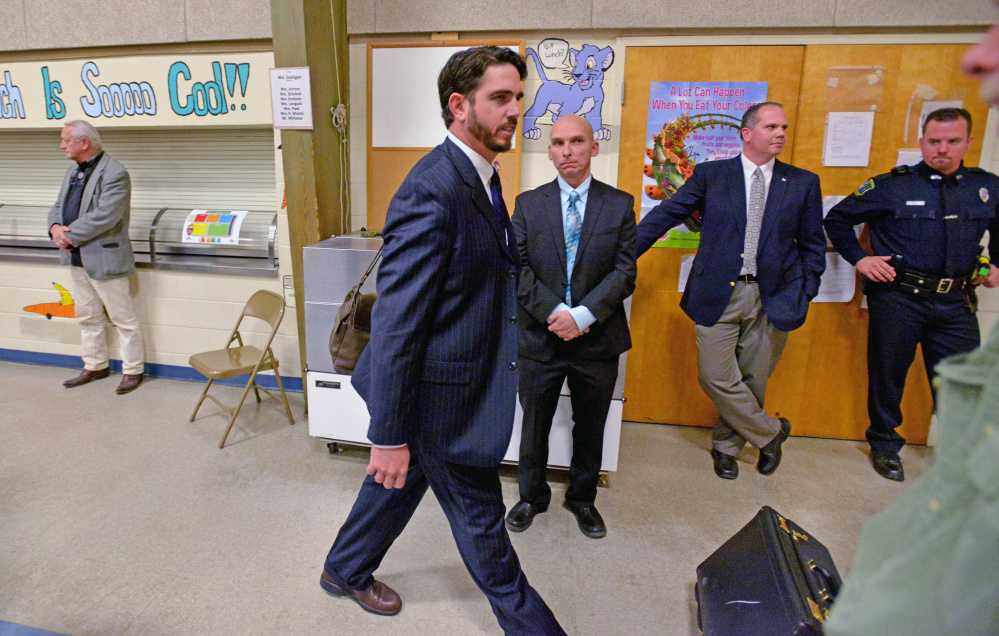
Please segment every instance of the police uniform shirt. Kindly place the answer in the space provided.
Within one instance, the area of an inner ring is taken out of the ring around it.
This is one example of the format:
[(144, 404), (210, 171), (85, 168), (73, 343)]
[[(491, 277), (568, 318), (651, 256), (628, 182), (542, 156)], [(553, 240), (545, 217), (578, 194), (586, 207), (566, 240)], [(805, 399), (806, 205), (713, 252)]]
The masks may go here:
[(868, 222), (874, 256), (904, 256), (903, 267), (936, 276), (957, 278), (969, 275), (976, 267), (980, 241), (986, 230), (990, 230), (989, 253), (993, 261), (999, 260), (999, 177), (978, 168), (968, 168), (963, 165), (949, 177), (921, 162), (915, 166), (901, 166), (867, 181), (854, 193), (832, 208), (824, 222), (829, 239), (844, 258), (854, 265), (869, 254), (861, 247), (852, 227)]

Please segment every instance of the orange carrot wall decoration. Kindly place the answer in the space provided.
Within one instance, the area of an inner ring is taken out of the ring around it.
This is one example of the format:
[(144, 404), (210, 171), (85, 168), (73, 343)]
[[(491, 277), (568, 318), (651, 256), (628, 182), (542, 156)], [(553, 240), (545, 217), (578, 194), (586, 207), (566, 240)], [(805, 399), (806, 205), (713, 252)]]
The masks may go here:
[(75, 303), (70, 293), (63, 286), (53, 282), (54, 287), (60, 292), (60, 302), (41, 303), (24, 307), (25, 311), (39, 314), (44, 316), (48, 319), (54, 317), (75, 318)]

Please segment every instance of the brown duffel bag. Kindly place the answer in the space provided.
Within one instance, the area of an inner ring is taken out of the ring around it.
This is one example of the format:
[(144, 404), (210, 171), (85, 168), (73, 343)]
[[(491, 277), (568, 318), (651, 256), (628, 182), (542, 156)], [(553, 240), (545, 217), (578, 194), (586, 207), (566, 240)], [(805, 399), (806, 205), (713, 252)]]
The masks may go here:
[(372, 308), (377, 297), (377, 293), (361, 293), (360, 290), (373, 270), (381, 254), (380, 248), (359, 283), (348, 292), (335, 318), (329, 342), (329, 348), (335, 372), (342, 375), (351, 375), (355, 367), (370, 339)]

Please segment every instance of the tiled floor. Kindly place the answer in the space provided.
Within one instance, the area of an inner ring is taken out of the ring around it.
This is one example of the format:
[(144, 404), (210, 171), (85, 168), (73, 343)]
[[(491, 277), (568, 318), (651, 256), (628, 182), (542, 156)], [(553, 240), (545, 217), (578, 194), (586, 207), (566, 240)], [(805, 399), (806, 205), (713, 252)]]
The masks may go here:
[[(0, 362), (0, 619), (71, 635), (244, 634), (499, 634), (489, 606), (463, 567), (440, 509), (430, 494), (377, 573), (403, 596), (404, 611), (391, 619), (366, 614), (350, 601), (328, 597), (317, 585), (323, 559), (364, 478), (367, 453), (361, 449), (330, 456), (324, 442), (309, 437), (301, 393), (291, 395), (297, 424), (289, 426), (276, 402), (248, 403), (222, 451), (216, 447), (226, 421), (209, 402), (193, 424), (187, 421), (203, 385), (152, 379), (128, 396), (114, 395), (117, 377), (68, 391), (60, 385), (73, 371)], [(908, 482), (890, 483), (873, 473), (862, 444), (791, 437), (778, 473), (765, 478), (754, 471), (755, 451), (742, 454), (738, 481), (720, 481), (711, 470), (708, 429), (626, 424), (622, 436), (620, 468), (596, 502), (610, 528), (607, 538), (595, 541), (580, 534), (570, 513), (556, 505), (513, 541), (529, 577), (570, 635), (697, 635), (693, 587), (695, 566), (767, 504), (799, 523), (828, 546), (842, 573), (848, 572), (862, 523), (900, 495), (930, 464), (930, 452), (919, 446), (904, 449)], [(508, 506), (517, 500), (515, 472), (506, 469), (502, 482)], [(556, 502), (565, 484), (554, 484)]]

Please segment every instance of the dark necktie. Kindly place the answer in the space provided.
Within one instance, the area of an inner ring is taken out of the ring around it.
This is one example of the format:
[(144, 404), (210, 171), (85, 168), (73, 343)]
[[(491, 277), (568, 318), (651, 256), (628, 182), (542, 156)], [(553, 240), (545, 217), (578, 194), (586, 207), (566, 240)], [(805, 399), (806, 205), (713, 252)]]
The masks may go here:
[(967, 255), (967, 249), (962, 249), (965, 239), (961, 227), (959, 189), (960, 183), (954, 174), (943, 179), (942, 190), (943, 215), (946, 239), (945, 270), (944, 276), (952, 278), (967, 275), (970, 264), (961, 260), (961, 255)]
[(513, 230), (502, 194), (500, 178), (495, 167), (490, 182), (490, 189), (491, 201), (497, 221), (506, 232), (508, 245), (512, 245), (516, 242), (513, 234)]

